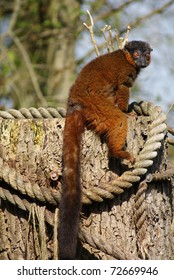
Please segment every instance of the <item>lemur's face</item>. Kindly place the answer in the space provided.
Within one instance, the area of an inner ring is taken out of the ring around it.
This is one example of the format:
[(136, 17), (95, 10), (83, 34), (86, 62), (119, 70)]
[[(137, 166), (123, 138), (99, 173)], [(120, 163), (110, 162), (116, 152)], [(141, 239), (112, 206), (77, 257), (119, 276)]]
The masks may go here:
[(148, 43), (141, 41), (133, 41), (129, 42), (125, 45), (124, 50), (129, 52), (137, 68), (143, 68), (147, 67), (150, 63), (151, 59), (151, 53), (152, 49)]

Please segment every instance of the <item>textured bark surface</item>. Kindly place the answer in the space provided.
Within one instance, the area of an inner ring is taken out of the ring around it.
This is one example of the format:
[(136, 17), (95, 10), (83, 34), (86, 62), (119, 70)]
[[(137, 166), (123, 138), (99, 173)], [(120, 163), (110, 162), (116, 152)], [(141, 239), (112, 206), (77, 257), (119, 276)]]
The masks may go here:
[[(55, 191), (61, 189), (62, 173), (62, 134), (64, 123), (64, 119), (42, 119), (40, 120), (0, 120), (0, 159), (3, 159), (3, 167), (1, 168), (0, 195), (0, 259), (52, 259), (57, 258), (57, 234), (58, 202), (50, 203), (28, 193), (21, 193), (20, 189), (15, 190), (12, 182), (7, 184), (6, 166), (20, 175), (24, 182), (29, 182), (33, 185), (38, 184), (41, 191), (47, 196), (45, 189)], [(137, 183), (122, 194), (115, 196), (112, 200), (106, 199), (101, 202), (94, 202), (90, 205), (83, 205), (81, 217), (81, 231), (84, 241), (78, 246), (78, 259), (114, 259), (115, 255), (108, 250), (101, 250), (102, 246), (106, 248), (110, 244), (113, 252), (117, 249), (122, 252), (122, 258), (163, 259), (170, 259), (174, 257), (174, 239), (172, 233), (173, 207), (172, 180), (157, 181), (148, 183), (146, 179), (146, 189), (142, 206), (144, 210), (144, 224), (139, 228), (137, 213), (136, 202), (137, 191), (141, 184)], [(108, 182), (129, 169), (125, 162), (118, 159), (108, 159), (107, 148), (106, 144), (101, 142), (92, 132), (86, 131), (83, 138), (81, 163), (83, 192), (85, 192), (107, 181)], [(148, 117), (139, 117), (137, 119), (133, 117), (129, 118), (128, 150), (136, 156), (143, 146), (148, 133)], [(168, 169), (167, 154), (167, 148), (164, 140), (162, 146), (158, 151), (158, 155), (148, 173), (153, 173), (160, 170), (161, 174)], [(21, 210), (19, 206), (19, 198), (25, 202), (27, 210)], [(92, 243), (92, 237), (97, 240), (99, 246)], [(86, 241), (82, 232), (86, 231)], [(141, 181), (145, 179), (145, 175)]]

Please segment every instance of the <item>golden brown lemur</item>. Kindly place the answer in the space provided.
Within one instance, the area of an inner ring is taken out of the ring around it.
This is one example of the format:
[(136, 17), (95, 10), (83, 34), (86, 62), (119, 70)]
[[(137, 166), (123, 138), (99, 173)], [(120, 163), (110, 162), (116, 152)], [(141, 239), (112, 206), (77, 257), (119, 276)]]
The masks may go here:
[(63, 177), (62, 196), (60, 204), (58, 237), (59, 245), (59, 259), (74, 259), (76, 254), (77, 238), (79, 227), (79, 219), (81, 207), (80, 165), (80, 150), (81, 140), (85, 127), (96, 132), (97, 135), (105, 137), (109, 152), (111, 156), (122, 158), (132, 162), (133, 158), (127, 151), (123, 150), (125, 144), (127, 133), (127, 117), (125, 112), (127, 112), (130, 92), (130, 89), (141, 69), (147, 67), (150, 62), (150, 54), (152, 50), (148, 43), (141, 41), (130, 41), (121, 49), (100, 56), (90, 62), (82, 69), (73, 85), (71, 86), (67, 107), (67, 112), (64, 131), (63, 150)]

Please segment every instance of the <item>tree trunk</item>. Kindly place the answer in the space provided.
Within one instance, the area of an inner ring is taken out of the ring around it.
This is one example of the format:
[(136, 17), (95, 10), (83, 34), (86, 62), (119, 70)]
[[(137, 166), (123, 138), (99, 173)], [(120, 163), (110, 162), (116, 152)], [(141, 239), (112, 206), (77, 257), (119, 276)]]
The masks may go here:
[(53, 0), (49, 1), (44, 0), (40, 1), (10, 1), (10, 3), (3, 1), (1, 13), (4, 15), (4, 21), (9, 20), (6, 33), (2, 37), (2, 45), (7, 46), (7, 50), (4, 46), (2, 56), (5, 62), (1, 63), (4, 77), (0, 77), (0, 84), (5, 85), (3, 89), (4, 91), (1, 95), (13, 102), (13, 107), (18, 108), (36, 106), (61, 106), (66, 103), (70, 87), (74, 78), (76, 66), (75, 55), (76, 40), (82, 28), (82, 24), (80, 20), (81, 6), (81, 1), (75, 0), (67, 0), (61, 1)]
[[(167, 153), (166, 140), (161, 137), (165, 128), (164, 123), (159, 123), (157, 118), (152, 120), (151, 116), (140, 116), (129, 116), (129, 128), (127, 140), (127, 149), (134, 154), (136, 161), (134, 166), (127, 166), (126, 162), (119, 159), (109, 158), (106, 144), (101, 142), (99, 138), (89, 131), (85, 131), (82, 143), (81, 168), (81, 182), (83, 190), (83, 204), (81, 218), (81, 226), (79, 234), (79, 241), (77, 259), (172, 259), (174, 254), (174, 248), (172, 228), (173, 212), (173, 204), (171, 172), (170, 165), (167, 160)], [(64, 123), (64, 118), (50, 119), (25, 119), (11, 120), (0, 119), (1, 136), (0, 141), (0, 196), (1, 200), (0, 215), (0, 259), (57, 259), (57, 239), (58, 207), (62, 178), (62, 134)], [(155, 138), (155, 143), (151, 144), (154, 149), (150, 157), (146, 154), (142, 162), (140, 161), (144, 156), (143, 148), (148, 153), (151, 148), (146, 146), (147, 142), (152, 143)], [(160, 138), (161, 145), (157, 144)], [(152, 162), (151, 166), (144, 167)]]
[(55, 102), (61, 106), (65, 104), (67, 100), (69, 92), (70, 87), (74, 79), (73, 75), (75, 74), (76, 63), (75, 62), (75, 53), (76, 41), (81, 24), (79, 14), (80, 16), (80, 1), (74, 0), (66, 0), (62, 1), (52, 0), (52, 5), (50, 5), (50, 13), (53, 25), (59, 24), (59, 31), (58, 38), (51, 37), (49, 41), (47, 56), (47, 63), (50, 69), (48, 83), (48, 98), (52, 97), (51, 98), (48, 103), (54, 106)]

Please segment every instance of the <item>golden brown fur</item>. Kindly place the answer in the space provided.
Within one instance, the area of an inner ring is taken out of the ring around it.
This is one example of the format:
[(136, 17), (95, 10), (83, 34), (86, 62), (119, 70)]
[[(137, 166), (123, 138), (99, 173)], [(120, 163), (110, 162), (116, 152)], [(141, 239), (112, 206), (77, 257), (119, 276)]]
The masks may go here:
[[(63, 158), (63, 163), (64, 167), (63, 176), (64, 180), (62, 192), (62, 197), (60, 205), (59, 228), (59, 257), (62, 259), (71, 259), (75, 258), (77, 241), (77, 237), (79, 225), (79, 217), (81, 205), (80, 170), (80, 152), (81, 136), (85, 128), (91, 129), (100, 136), (105, 136), (110, 155), (132, 161), (132, 157), (128, 152), (123, 150), (125, 144), (127, 132), (127, 118), (126, 114), (129, 100), (129, 90), (137, 76), (141, 68), (148, 66), (150, 62), (150, 54), (151, 49), (147, 43), (139, 41), (132, 41), (126, 46), (124, 50), (120, 50), (98, 57), (86, 65), (82, 70), (70, 90), (68, 102), (67, 113), (64, 131)], [(138, 46), (141, 55), (139, 57), (135, 52)]]

